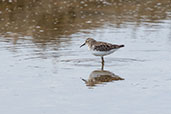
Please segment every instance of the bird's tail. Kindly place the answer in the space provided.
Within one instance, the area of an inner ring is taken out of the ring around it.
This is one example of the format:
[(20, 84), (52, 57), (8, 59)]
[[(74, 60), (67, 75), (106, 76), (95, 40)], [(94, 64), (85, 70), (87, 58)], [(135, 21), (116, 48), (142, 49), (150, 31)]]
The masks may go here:
[(119, 45), (119, 48), (124, 47), (124, 45)]

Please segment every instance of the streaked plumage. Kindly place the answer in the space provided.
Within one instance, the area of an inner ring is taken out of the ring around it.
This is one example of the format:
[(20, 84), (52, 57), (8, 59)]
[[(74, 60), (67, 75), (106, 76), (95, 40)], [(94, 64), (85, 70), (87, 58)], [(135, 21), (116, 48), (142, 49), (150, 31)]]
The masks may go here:
[(90, 51), (96, 56), (103, 56), (108, 55), (114, 52), (120, 48), (125, 46), (123, 45), (119, 45), (103, 42), (99, 42), (91, 38), (87, 38), (87, 39), (83, 45), (81, 45), (81, 47), (86, 44), (87, 44)]
[(95, 40), (92, 38), (87, 38), (85, 42), (85, 43), (80, 46), (81, 47), (87, 44), (89, 49), (92, 53), (93, 55), (97, 56), (101, 56), (102, 62), (103, 65), (104, 63), (103, 55), (104, 56), (108, 55), (114, 52), (120, 48), (125, 46), (123, 45), (118, 45), (104, 42), (100, 42)]

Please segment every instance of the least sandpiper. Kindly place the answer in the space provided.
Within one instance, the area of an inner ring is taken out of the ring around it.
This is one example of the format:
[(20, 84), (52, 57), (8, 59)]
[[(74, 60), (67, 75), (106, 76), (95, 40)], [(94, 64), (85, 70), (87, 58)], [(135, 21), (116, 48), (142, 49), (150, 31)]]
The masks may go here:
[(97, 41), (92, 38), (87, 38), (85, 42), (85, 43), (80, 46), (81, 47), (85, 45), (88, 45), (88, 49), (92, 52), (93, 55), (97, 56), (101, 56), (102, 63), (104, 66), (104, 60), (103, 56), (109, 55), (110, 54), (114, 52), (120, 48), (125, 46), (123, 45), (119, 45), (103, 42)]

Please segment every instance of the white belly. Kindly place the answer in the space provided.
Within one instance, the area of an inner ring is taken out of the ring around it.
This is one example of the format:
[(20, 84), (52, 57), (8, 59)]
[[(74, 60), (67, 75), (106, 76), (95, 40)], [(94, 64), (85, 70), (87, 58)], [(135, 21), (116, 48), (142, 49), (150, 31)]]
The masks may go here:
[(110, 54), (116, 51), (118, 49), (113, 49), (109, 51), (95, 51), (91, 50), (92, 54), (96, 56), (105, 56)]

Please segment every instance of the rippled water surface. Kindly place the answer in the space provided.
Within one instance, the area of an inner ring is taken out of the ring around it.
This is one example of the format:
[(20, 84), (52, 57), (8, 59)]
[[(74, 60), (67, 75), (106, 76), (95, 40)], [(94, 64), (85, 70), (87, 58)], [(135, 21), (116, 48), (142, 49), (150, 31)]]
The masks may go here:
[[(0, 3), (0, 102), (0, 114), (86, 114), (141, 114), (170, 114), (171, 112), (171, 31), (171, 0), (73, 0), (75, 1), (67, 0), (1, 0)], [(88, 37), (92, 37), (97, 40), (104, 41), (116, 44), (124, 44), (125, 47), (110, 55), (105, 57), (105, 64), (104, 68), (106, 73), (102, 75), (109, 75), (118, 76), (124, 80), (100, 82), (94, 83), (94, 76), (99, 75), (101, 67), (101, 61), (100, 57), (93, 56), (87, 49), (87, 47), (80, 48), (80, 46)]]

